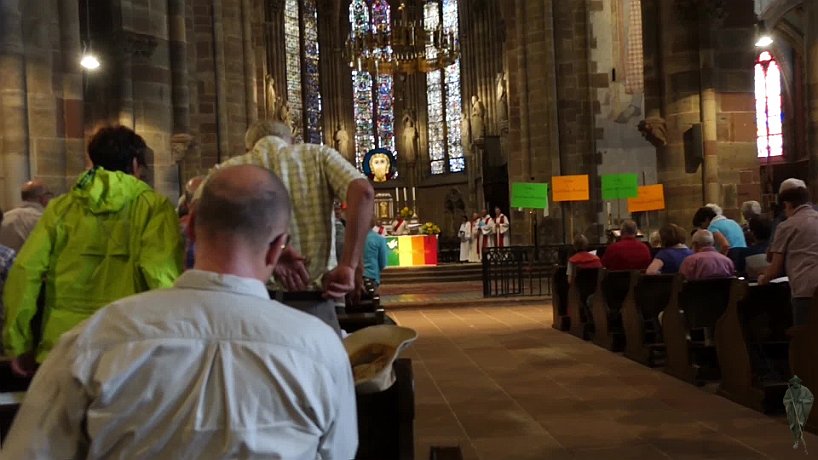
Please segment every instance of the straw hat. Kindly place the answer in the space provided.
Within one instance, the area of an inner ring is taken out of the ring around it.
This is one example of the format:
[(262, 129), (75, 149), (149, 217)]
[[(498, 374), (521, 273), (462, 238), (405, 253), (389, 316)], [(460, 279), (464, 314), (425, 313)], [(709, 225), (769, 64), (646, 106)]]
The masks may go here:
[[(395, 376), (392, 367), (393, 362), (397, 359), (401, 352), (409, 346), (417, 337), (416, 331), (412, 329), (393, 325), (378, 325), (365, 328), (355, 332), (344, 338), (344, 345), (349, 356), (354, 370), (360, 365), (369, 364), (376, 367), (366, 369), (365, 375), (356, 377), (355, 384), (357, 394), (366, 394), (384, 391), (390, 388), (395, 382)], [(354, 361), (363, 360), (359, 364)]]

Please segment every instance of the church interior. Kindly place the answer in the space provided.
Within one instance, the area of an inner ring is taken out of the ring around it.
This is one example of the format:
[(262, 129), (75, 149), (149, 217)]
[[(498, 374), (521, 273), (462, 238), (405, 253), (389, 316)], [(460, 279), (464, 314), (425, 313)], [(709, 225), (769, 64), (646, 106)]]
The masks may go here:
[[(461, 224), (484, 210), (505, 214), (511, 247), (554, 248), (568, 245), (581, 232), (593, 246), (605, 244), (627, 219), (635, 221), (644, 236), (671, 222), (691, 231), (696, 210), (715, 202), (729, 218), (741, 221), (741, 203), (755, 199), (772, 216), (781, 182), (796, 177), (818, 194), (818, 0), (106, 0), (1, 0), (0, 5), (0, 206), (5, 211), (18, 203), (20, 184), (37, 177), (58, 195), (67, 192), (90, 165), (86, 142), (101, 125), (119, 124), (137, 131), (150, 146), (147, 183), (176, 203), (188, 180), (247, 150), (244, 133), (253, 122), (267, 119), (287, 124), (297, 142), (328, 145), (372, 180), (377, 223), (394, 236), (423, 233), (434, 237), (434, 262), (409, 258), (408, 266), (456, 262)], [(770, 459), (803, 458), (803, 448), (794, 449), (785, 410), (768, 410), (739, 397), (725, 397), (729, 372), (720, 350), (721, 380), (685, 374), (663, 372), (662, 364), (638, 362), (621, 349), (593, 340), (558, 324), (557, 316), (569, 317), (575, 286), (561, 293), (554, 270), (532, 275), (545, 261), (519, 261), (524, 296), (497, 294), (487, 280), (486, 255), (481, 263), (441, 272), (385, 270), (381, 302), (391, 320), (418, 331), (419, 337), (403, 356), (412, 360), (414, 429), (407, 459)], [(802, 356), (790, 345), (789, 360), (813, 360), (801, 376), (818, 391), (818, 342), (801, 334)], [(818, 450), (818, 415), (813, 414), (801, 441)], [(629, 185), (608, 188), (619, 177)], [(565, 264), (555, 250), (553, 266)], [(400, 254), (390, 265), (405, 265)]]

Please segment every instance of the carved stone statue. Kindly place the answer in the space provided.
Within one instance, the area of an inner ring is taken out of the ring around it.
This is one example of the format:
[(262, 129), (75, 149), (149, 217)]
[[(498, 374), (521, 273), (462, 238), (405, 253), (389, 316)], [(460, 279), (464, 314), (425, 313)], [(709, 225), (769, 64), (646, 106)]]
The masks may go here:
[(295, 135), (295, 130), (292, 118), (291, 110), (288, 102), (278, 104), (277, 119), (288, 126)]
[(638, 123), (638, 129), (646, 140), (656, 147), (664, 147), (667, 143), (667, 128), (666, 121), (660, 117), (649, 117)]
[(415, 163), (417, 155), (417, 144), (418, 132), (416, 126), (416, 121), (414, 115), (414, 110), (410, 109), (406, 109), (402, 117), (403, 127), (402, 135), (404, 147), (404, 153), (406, 160), (409, 164)]
[(349, 147), (349, 136), (347, 132), (341, 125), (335, 133), (334, 137), (335, 143), (335, 147), (338, 152), (348, 160), (351, 160), (351, 153)]
[(497, 74), (496, 89), (498, 117), (498, 121), (501, 131), (507, 131), (508, 127), (508, 107), (506, 85), (505, 73), (503, 72)]
[(469, 113), (461, 113), (461, 122), (460, 126), (461, 132), (461, 144), (463, 152), (465, 156), (470, 156), (472, 152), (472, 145), (471, 128), (469, 120)]
[(481, 141), (484, 136), (484, 128), (485, 108), (484, 104), (480, 100), (478, 95), (472, 96), (471, 121), (471, 133), (473, 142)]
[(277, 103), (278, 103), (276, 95), (274, 80), (272, 76), (268, 74), (265, 78), (266, 85), (265, 104), (266, 113), (268, 119), (273, 119), (278, 110)]

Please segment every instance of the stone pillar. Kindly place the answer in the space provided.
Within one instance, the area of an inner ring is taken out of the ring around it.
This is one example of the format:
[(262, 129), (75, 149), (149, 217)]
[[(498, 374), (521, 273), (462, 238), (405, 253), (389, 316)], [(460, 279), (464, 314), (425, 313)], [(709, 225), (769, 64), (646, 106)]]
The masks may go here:
[(12, 198), (18, 196), (20, 184), (29, 177), (29, 163), (28, 124), (25, 77), (25, 62), (22, 29), (21, 0), (7, 0), (0, 3), (0, 83), (0, 138), (3, 149), (2, 168), (2, 186), (3, 200), (2, 205), (5, 210), (15, 202)]
[(255, 55), (253, 51), (252, 16), (253, 6), (251, 0), (241, 0), (242, 41), (243, 47), (245, 87), (245, 109), (248, 126), (258, 119), (258, 109), (257, 111), (258, 99), (256, 90), (255, 71)]
[(807, 122), (809, 161), (809, 178), (813, 199), (818, 196), (818, 5), (814, 2), (805, 2), (803, 6), (806, 10), (805, 27), (805, 63), (807, 84), (808, 118)]
[(703, 158), (704, 200), (709, 203), (722, 203), (719, 179), (719, 166), (717, 128), (717, 108), (715, 80), (716, 67), (715, 60), (715, 44), (713, 40), (713, 27), (717, 26), (718, 21), (711, 17), (700, 7), (698, 21), (699, 29), (698, 38), (699, 42), (700, 104), (700, 121), (702, 125), (703, 143)]
[(62, 106), (64, 122), (65, 149), (64, 174), (63, 186), (58, 189), (59, 192), (66, 191), (72, 186), (74, 177), (80, 174), (88, 165), (86, 158), (83, 123), (85, 116), (82, 70), (76, 57), (81, 52), (80, 33), (80, 22), (77, 13), (79, 6), (78, 0), (64, 0), (59, 3), (60, 40), (62, 59), (60, 67), (63, 72), (62, 79)]
[(171, 73), (173, 116), (173, 133), (188, 133), (190, 129), (190, 99), (187, 81), (187, 36), (185, 20), (185, 0), (168, 0), (169, 50)]

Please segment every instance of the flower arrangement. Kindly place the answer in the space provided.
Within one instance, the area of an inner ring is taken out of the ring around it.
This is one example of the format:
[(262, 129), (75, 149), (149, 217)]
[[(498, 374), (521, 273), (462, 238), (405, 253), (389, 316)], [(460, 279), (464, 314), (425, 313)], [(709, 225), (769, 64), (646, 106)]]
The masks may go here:
[(433, 235), (441, 234), (441, 230), (439, 226), (431, 222), (426, 222), (418, 229), (421, 234)]
[(410, 218), (414, 215), (413, 210), (408, 207), (405, 207), (400, 210), (400, 216), (403, 218)]

